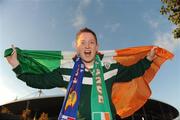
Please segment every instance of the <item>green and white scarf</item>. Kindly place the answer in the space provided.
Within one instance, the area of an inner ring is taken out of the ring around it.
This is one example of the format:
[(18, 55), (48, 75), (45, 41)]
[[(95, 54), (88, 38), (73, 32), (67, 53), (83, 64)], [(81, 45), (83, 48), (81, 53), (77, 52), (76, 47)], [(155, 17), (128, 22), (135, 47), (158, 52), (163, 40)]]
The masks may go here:
[(96, 55), (94, 65), (92, 72), (93, 76), (93, 82), (91, 94), (91, 106), (92, 116), (92, 120), (112, 120), (112, 115), (109, 102), (108, 96), (105, 83), (103, 73), (103, 71), (100, 59), (98, 55)]

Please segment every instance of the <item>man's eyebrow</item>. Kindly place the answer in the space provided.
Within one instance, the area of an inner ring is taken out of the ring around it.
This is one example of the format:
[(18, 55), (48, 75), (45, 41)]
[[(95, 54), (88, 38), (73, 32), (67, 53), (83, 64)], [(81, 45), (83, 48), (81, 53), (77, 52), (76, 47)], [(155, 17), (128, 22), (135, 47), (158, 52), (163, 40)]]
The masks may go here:
[(82, 42), (87, 40), (91, 42), (97, 42), (93, 39), (80, 39), (82, 40), (77, 40), (81, 42)]

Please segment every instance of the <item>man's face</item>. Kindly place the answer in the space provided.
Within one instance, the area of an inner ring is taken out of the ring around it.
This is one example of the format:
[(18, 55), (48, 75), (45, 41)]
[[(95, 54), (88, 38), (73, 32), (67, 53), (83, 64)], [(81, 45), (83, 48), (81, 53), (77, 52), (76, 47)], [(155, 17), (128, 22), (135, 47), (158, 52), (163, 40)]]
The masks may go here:
[(88, 63), (93, 63), (93, 62), (95, 58), (96, 53), (98, 50), (98, 44), (96, 42), (95, 38), (92, 33), (86, 32), (82, 32), (84, 33), (81, 33), (76, 41), (76, 48), (77, 52), (80, 56), (83, 61), (83, 62)]

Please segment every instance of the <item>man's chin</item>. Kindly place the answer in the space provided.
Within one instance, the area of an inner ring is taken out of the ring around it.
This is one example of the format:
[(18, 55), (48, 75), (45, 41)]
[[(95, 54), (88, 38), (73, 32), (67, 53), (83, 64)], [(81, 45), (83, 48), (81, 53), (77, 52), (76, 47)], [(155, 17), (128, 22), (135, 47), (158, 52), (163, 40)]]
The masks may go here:
[(94, 60), (95, 59), (87, 60), (83, 59), (81, 60), (85, 63), (92, 63)]

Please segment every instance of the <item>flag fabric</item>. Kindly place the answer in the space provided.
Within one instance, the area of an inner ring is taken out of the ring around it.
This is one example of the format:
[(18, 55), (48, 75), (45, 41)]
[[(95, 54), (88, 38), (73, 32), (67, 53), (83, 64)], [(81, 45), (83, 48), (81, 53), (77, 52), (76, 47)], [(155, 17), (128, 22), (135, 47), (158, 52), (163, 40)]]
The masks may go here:
[[(162, 48), (160, 48), (158, 47), (156, 51), (157, 58), (154, 59), (149, 69), (147, 69), (144, 75), (134, 79), (129, 82), (123, 83), (117, 83), (113, 85), (112, 96), (113, 103), (114, 103), (118, 114), (123, 118), (127, 117), (131, 115), (145, 104), (145, 103), (150, 96), (151, 95), (151, 91), (149, 85), (149, 84), (156, 74), (160, 68), (161, 65), (168, 59), (172, 59), (174, 55), (168, 51)], [(131, 65), (135, 63), (142, 58), (144, 58), (150, 51), (153, 47), (154, 46), (143, 46), (139, 47), (135, 47), (124, 49), (114, 51), (116, 52), (116, 56), (114, 56), (114, 59), (119, 62), (123, 65), (127, 66)]]
[[(134, 79), (132, 81), (128, 82), (114, 83), (112, 90), (112, 100), (117, 112), (117, 114), (121, 116), (121, 118), (127, 117), (131, 115), (141, 107), (142, 107), (147, 100), (150, 96), (151, 95), (151, 91), (149, 85), (149, 84), (156, 74), (160, 68), (160, 67), (166, 60), (171, 59), (173, 58), (173, 54), (166, 50), (158, 47), (156, 52), (157, 58), (154, 59), (149, 69), (146, 70), (144, 75)], [(22, 72), (27, 73), (25, 72), (38, 74), (47, 73), (58, 67), (62, 64), (68, 64), (68, 62), (65, 62), (73, 58), (76, 54), (75, 52), (54, 51), (34, 50), (22, 50), (18, 48), (16, 48), (18, 57), (18, 59), (22, 67)], [(141, 46), (137, 47), (134, 47), (116, 50), (102, 51), (100, 51), (100, 53), (105, 55), (103, 56), (111, 60), (115, 60), (125, 66), (129, 66), (134, 64), (138, 61), (146, 56), (154, 46)], [(12, 51), (11, 47), (10, 49), (5, 50), (5, 52), (4, 56), (7, 57), (7, 56), (11, 55)], [(97, 113), (97, 116), (104, 116), (108, 117), (108, 114), (102, 113)]]

